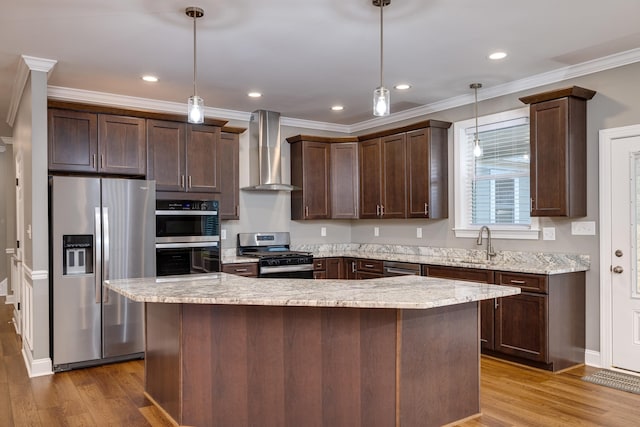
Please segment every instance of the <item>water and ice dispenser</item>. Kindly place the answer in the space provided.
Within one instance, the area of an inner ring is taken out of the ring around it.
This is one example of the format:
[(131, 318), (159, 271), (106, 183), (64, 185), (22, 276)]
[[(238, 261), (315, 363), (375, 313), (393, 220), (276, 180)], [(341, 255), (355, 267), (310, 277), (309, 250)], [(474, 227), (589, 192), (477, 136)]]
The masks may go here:
[(89, 274), (93, 273), (94, 235), (63, 235), (63, 275), (74, 275)]

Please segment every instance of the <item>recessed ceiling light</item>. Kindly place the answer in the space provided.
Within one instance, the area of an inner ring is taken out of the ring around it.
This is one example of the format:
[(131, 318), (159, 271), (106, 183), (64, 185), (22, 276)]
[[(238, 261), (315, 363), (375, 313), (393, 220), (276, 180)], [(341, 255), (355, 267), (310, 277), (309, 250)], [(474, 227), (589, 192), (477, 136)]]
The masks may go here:
[(249, 92), (247, 95), (252, 98), (258, 98), (262, 97), (262, 93), (258, 92)]
[(507, 55), (507, 53), (502, 51), (496, 51), (498, 52), (494, 52), (489, 55), (489, 59), (495, 60), (504, 59)]
[(344, 106), (340, 105), (335, 105), (331, 107), (331, 110), (334, 111), (342, 111), (344, 110)]
[(400, 90), (406, 90), (412, 87), (411, 86), (411, 85), (404, 83), (400, 84), (398, 84), (394, 86), (395, 89)]
[(155, 76), (151, 75), (144, 75), (143, 77), (142, 75), (142, 80), (143, 80), (147, 82), (157, 82), (158, 80), (159, 79)]

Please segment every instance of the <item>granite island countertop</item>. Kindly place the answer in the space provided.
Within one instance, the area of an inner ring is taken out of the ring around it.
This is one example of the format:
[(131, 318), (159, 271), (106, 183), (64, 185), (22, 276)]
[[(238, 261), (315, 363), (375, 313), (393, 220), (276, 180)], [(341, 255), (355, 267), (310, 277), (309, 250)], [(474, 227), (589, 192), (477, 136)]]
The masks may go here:
[(251, 278), (222, 273), (211, 274), (110, 280), (105, 281), (105, 286), (137, 302), (162, 303), (284, 306), (373, 308), (424, 309), (447, 306), (519, 294), (520, 288), (418, 276), (398, 276), (356, 281), (348, 280), (324, 280)]

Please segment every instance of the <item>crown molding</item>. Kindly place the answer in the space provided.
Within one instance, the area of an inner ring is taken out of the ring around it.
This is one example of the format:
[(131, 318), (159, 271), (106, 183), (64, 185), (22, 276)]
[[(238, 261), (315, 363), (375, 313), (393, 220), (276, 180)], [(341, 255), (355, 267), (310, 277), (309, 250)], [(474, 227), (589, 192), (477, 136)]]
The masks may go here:
[[(607, 70), (634, 63), (640, 62), (640, 48), (630, 50), (578, 64), (572, 65), (518, 80), (486, 88), (478, 93), (478, 101), (495, 98)], [(420, 117), (430, 114), (474, 103), (474, 94), (467, 94), (454, 97), (395, 113), (383, 118), (376, 118), (348, 125), (299, 119), (281, 116), (281, 125), (317, 130), (338, 132), (348, 134), (365, 131), (374, 128)], [(52, 99), (102, 105), (176, 113), (181, 114), (185, 112), (185, 104), (179, 103), (62, 87), (50, 86), (47, 95)], [(205, 116), (229, 120), (249, 121), (251, 112), (205, 107)]]
[(13, 89), (6, 121), (12, 128), (13, 126), (18, 109), (29, 75), (30, 71), (47, 72), (47, 79), (48, 79), (57, 61), (48, 59), (22, 55), (20, 58), (18, 65), (18, 69), (14, 80)]

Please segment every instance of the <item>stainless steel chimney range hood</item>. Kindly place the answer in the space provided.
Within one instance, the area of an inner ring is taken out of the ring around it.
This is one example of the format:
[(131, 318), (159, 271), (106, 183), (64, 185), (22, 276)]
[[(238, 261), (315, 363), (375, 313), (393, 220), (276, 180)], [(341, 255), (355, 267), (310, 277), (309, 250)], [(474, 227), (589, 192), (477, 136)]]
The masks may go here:
[(251, 115), (249, 128), (250, 132), (249, 153), (249, 186), (241, 189), (247, 191), (291, 191), (299, 189), (291, 185), (282, 183), (281, 170), (281, 146), (280, 123), (280, 113), (266, 110), (256, 110)]

